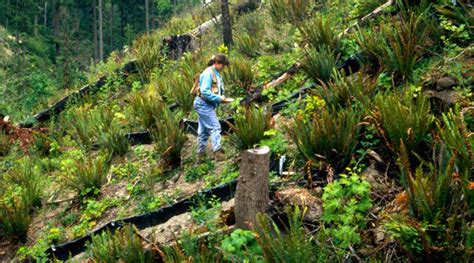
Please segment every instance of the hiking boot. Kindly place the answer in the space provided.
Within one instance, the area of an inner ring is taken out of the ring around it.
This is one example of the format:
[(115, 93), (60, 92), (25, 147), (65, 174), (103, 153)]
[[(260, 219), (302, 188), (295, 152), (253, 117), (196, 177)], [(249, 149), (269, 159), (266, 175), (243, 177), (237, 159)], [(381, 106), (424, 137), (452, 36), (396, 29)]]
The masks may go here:
[(205, 162), (207, 158), (207, 156), (205, 152), (201, 153), (198, 153), (197, 156), (197, 163), (200, 164)]
[(214, 160), (219, 162), (224, 160), (225, 156), (224, 155), (224, 151), (221, 149), (214, 152)]

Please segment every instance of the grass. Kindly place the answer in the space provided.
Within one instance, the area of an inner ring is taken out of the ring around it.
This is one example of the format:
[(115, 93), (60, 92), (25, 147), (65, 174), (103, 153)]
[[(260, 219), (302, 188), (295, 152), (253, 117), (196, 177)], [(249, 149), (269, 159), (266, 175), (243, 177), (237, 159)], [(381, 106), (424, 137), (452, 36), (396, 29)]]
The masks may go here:
[(271, 128), (270, 125), (272, 115), (270, 111), (267, 111), (263, 108), (258, 108), (254, 106), (241, 108), (234, 116), (235, 123), (231, 126), (234, 133), (232, 135), (232, 140), (237, 146), (240, 150), (244, 150), (252, 148), (260, 142), (264, 137), (264, 133)]
[(111, 158), (110, 154), (106, 153), (102, 153), (96, 158), (84, 158), (83, 160), (77, 161), (75, 163), (72, 167), (68, 167), (64, 173), (61, 178), (64, 184), (72, 189), (76, 191), (79, 196), (93, 196), (98, 194), (103, 184), (105, 183), (107, 174), (111, 166)]
[(349, 108), (337, 110), (333, 108), (330, 110), (325, 110), (312, 116), (297, 116), (293, 125), (286, 129), (301, 154), (310, 164), (314, 164), (319, 160), (328, 168), (334, 168), (336, 172), (340, 172), (350, 163), (357, 144), (360, 127), (361, 114)]
[(95, 262), (110, 262), (139, 263), (154, 262), (154, 252), (149, 250), (145, 250), (140, 237), (136, 233), (136, 227), (128, 225), (117, 230), (113, 233), (109, 231), (105, 231), (98, 235), (92, 236), (92, 240), (87, 245), (87, 249), (86, 254)]

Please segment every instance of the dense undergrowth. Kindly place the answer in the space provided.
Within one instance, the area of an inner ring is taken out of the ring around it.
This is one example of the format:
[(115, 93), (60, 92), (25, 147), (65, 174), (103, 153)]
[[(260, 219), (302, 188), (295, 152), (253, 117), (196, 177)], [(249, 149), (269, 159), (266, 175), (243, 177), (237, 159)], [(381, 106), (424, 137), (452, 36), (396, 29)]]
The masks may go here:
[[(107, 84), (96, 94), (69, 106), (67, 110), (41, 126), (48, 128), (34, 136), (34, 142), (23, 148), (6, 128), (0, 131), (0, 169), (3, 183), (0, 187), (0, 238), (8, 243), (8, 259), (43, 258), (47, 246), (79, 237), (107, 221), (152, 211), (196, 191), (230, 181), (238, 176), (237, 162), (240, 151), (260, 145), (269, 145), (274, 157), (286, 155), (288, 172), (280, 189), (301, 181), (322, 204), (323, 213), (316, 219), (308, 220), (308, 208), (298, 206), (281, 210), (284, 216), (279, 219), (259, 214), (258, 223), (252, 230), (237, 230), (228, 234), (219, 218), (220, 200), (201, 200), (191, 213), (193, 217), (192, 227), (176, 238), (176, 242), (163, 245), (142, 237), (139, 230), (129, 226), (93, 237), (83, 257), (97, 261), (150, 262), (161, 256), (168, 262), (315, 262), (368, 261), (380, 262), (435, 261), (469, 262), (473, 260), (474, 225), (473, 131), (474, 123), (472, 98), (474, 50), (472, 46), (473, 14), (469, 3), (460, 0), (455, 7), (450, 1), (397, 1), (380, 15), (342, 35), (345, 29), (380, 5), (383, 1), (308, 1), (269, 0), (254, 12), (240, 16), (233, 14), (235, 45), (229, 49), (221, 44), (219, 28), (213, 28), (201, 38), (200, 49), (175, 61), (169, 59), (161, 52), (162, 37), (174, 31), (186, 32), (204, 20), (193, 13), (208, 13), (206, 8), (194, 10), (186, 19), (196, 22), (182, 24), (172, 19), (165, 28), (138, 38), (126, 53), (125, 60), (138, 58), (139, 72), (124, 80), (112, 72), (125, 62), (113, 55), (100, 67), (108, 76)], [(232, 65), (224, 74), (227, 94), (238, 100), (219, 109), (219, 117), (234, 116), (233, 133), (224, 138), (226, 161), (195, 164), (195, 138), (184, 134), (180, 120), (198, 118), (192, 110), (193, 97), (188, 94), (195, 75), (201, 71), (212, 53), (227, 52)], [(263, 90), (259, 103), (242, 108), (238, 101), (297, 62), (301, 63), (301, 70), (282, 85)], [(285, 99), (296, 90), (314, 82), (320, 84), (272, 117), (271, 104)], [(154, 146), (131, 146), (124, 133), (146, 130), (152, 134)], [(353, 54), (358, 54), (362, 68), (348, 77), (336, 67)], [(218, 6), (211, 6), (212, 12), (218, 12)], [(272, 175), (272, 181), (283, 180)], [(376, 176), (367, 175), (376, 170)]]

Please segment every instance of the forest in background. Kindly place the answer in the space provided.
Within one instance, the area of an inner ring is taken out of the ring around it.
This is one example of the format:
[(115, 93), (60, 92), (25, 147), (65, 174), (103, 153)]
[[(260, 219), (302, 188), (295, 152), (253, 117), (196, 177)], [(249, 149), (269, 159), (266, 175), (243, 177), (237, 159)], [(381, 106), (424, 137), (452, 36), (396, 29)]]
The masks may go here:
[(63, 93), (76, 89), (88, 81), (85, 72), (94, 70), (94, 65), (104, 60), (113, 51), (122, 52), (124, 46), (130, 46), (134, 39), (141, 34), (159, 28), (174, 15), (203, 2), (198, 0), (145, 0), (141, 1), (129, 0), (2, 0), (0, 4), (0, 91), (2, 95), (0, 99), (0, 114), (10, 116), (18, 122), (36, 111), (47, 106), (49, 98), (56, 93)]

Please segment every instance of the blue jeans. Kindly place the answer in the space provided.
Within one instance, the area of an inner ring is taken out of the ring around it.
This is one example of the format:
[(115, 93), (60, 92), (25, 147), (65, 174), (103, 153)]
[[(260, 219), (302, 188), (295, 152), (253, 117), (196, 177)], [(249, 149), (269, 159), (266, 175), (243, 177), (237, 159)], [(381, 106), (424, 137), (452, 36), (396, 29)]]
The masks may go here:
[(213, 153), (221, 149), (221, 126), (217, 117), (216, 112), (214, 107), (209, 104), (204, 100), (201, 97), (197, 96), (194, 101), (194, 108), (197, 112), (198, 116), (198, 129), (197, 146), (197, 150), (198, 154), (203, 154), (206, 152), (207, 142), (210, 136), (212, 147)]

